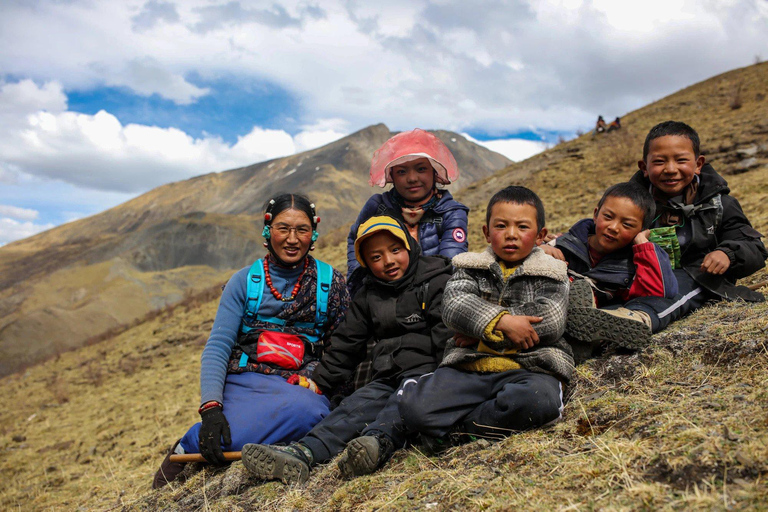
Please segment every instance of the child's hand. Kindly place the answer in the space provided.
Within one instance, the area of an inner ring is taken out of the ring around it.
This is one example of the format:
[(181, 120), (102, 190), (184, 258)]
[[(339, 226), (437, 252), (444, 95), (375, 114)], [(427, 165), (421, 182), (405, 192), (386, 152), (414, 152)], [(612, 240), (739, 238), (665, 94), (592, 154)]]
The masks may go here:
[(561, 250), (553, 246), (546, 244), (544, 244), (539, 246), (545, 253), (557, 259), (562, 261), (566, 261), (566, 260)]
[(287, 383), (300, 386), (305, 388), (317, 394), (322, 395), (323, 393), (317, 385), (313, 380), (297, 374), (293, 374), (287, 379)]
[(649, 229), (639, 232), (633, 240), (633, 245), (637, 245), (649, 242), (648, 236), (649, 238), (650, 234), (650, 229)]
[(511, 341), (521, 349), (526, 349), (531, 348), (539, 342), (539, 336), (530, 324), (542, 322), (543, 318), (534, 316), (524, 316), (505, 314), (500, 318), (495, 327), (495, 329), (500, 331)]
[(562, 233), (547, 233), (544, 237), (542, 241), (543, 244), (546, 244), (562, 235)]
[(479, 340), (465, 335), (460, 334), (456, 334), (454, 337), (455, 346), (460, 347), (468, 347), (476, 345), (479, 343)]
[(720, 275), (726, 272), (730, 266), (730, 260), (727, 254), (720, 250), (715, 250), (706, 255), (701, 265), (700, 269), (711, 274)]

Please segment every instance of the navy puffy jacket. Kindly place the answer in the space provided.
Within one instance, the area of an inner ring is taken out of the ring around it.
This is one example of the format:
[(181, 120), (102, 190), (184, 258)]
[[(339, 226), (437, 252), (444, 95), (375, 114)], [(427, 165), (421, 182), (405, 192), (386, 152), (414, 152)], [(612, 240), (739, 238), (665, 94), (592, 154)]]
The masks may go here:
[[(423, 255), (428, 256), (440, 255), (450, 258), (469, 249), (466, 234), (469, 208), (455, 200), (448, 191), (443, 189), (441, 198), (434, 208), (426, 212), (419, 224), (419, 243)], [(354, 243), (359, 225), (372, 216), (382, 214), (386, 211), (402, 220), (400, 209), (392, 197), (392, 190), (371, 196), (362, 209), (357, 219), (350, 229), (347, 246), (348, 271), (347, 275), (348, 281), (353, 271), (359, 267), (354, 250)]]

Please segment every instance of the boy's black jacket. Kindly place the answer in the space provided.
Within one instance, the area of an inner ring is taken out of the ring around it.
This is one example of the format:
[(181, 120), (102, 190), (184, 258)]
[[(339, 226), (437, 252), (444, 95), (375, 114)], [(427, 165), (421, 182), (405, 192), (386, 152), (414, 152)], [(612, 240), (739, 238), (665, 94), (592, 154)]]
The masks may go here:
[(373, 379), (396, 378), (427, 373), (435, 370), (440, 363), (447, 340), (453, 336), (453, 331), (447, 328), (442, 320), (442, 300), (444, 288), (453, 271), (450, 261), (442, 256), (420, 256), (419, 244), (409, 237), (411, 249), (409, 266), (405, 276), (391, 283), (376, 279), (370, 272), (362, 288), (358, 291), (347, 312), (345, 319), (333, 334), (330, 344), (312, 377), (325, 393), (346, 381), (365, 358), (368, 341), (373, 339), (375, 343), (372, 354)]
[[(694, 209), (685, 219), (692, 224), (692, 239), (681, 249), (682, 265), (686, 272), (702, 287), (725, 299), (741, 298), (748, 301), (764, 301), (764, 296), (743, 286), (735, 286), (736, 280), (750, 275), (764, 267), (768, 252), (760, 239), (762, 235), (753, 228), (736, 199), (729, 195), (730, 190), (725, 179), (718, 174), (709, 164), (705, 164), (701, 170), (698, 190), (693, 205)], [(729, 256), (731, 264), (727, 272), (722, 275), (713, 275), (699, 270), (705, 255), (714, 250), (721, 250)], [(630, 180), (649, 188), (651, 184), (641, 171), (637, 171)], [(718, 223), (719, 208), (714, 207), (718, 195), (722, 203), (721, 219)], [(670, 204), (664, 205), (657, 203), (657, 213), (662, 212), (661, 208), (677, 209)]]

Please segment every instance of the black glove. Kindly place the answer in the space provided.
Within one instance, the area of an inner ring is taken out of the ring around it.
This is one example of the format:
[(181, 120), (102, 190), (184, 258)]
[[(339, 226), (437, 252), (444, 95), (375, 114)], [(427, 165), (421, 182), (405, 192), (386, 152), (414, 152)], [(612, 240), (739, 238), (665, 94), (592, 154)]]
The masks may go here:
[(215, 406), (207, 409), (201, 412), (202, 424), (199, 433), (199, 447), (201, 455), (211, 464), (222, 465), (227, 463), (221, 447), (222, 441), (224, 445), (230, 445), (232, 441), (228, 422), (220, 406)]

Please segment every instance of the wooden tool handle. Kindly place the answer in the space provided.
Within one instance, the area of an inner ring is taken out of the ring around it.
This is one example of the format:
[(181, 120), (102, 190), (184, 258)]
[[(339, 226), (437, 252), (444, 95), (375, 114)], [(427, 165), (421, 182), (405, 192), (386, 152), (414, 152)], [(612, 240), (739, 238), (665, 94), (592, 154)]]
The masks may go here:
[[(173, 462), (185, 463), (190, 462), (207, 462), (200, 453), (192, 453), (190, 454), (172, 454), (170, 457), (170, 461)], [(239, 451), (235, 452), (224, 452), (224, 458), (228, 461), (236, 461), (241, 460), (242, 456), (242, 452)]]

